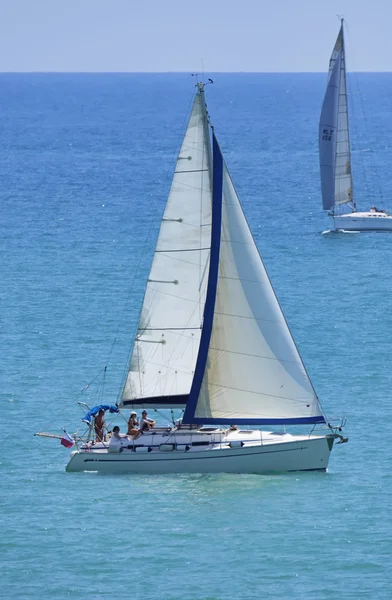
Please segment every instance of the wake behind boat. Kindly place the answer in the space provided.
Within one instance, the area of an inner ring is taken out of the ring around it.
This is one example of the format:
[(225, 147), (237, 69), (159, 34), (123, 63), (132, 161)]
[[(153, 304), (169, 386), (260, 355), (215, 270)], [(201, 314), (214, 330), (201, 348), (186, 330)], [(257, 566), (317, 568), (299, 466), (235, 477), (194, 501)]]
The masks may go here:
[[(357, 231), (392, 231), (392, 215), (374, 206), (368, 211), (362, 212), (357, 210), (353, 189), (353, 183), (351, 163), (351, 154), (346, 73), (346, 59), (344, 35), (344, 22), (341, 18), (341, 27), (330, 59), (329, 66), (328, 82), (321, 113), (319, 127), (319, 150), (321, 183), (323, 208), (332, 218), (334, 230)], [(352, 212), (344, 212), (348, 207)]]
[[(64, 445), (77, 444), (68, 464), (67, 471), (93, 471), (113, 473), (260, 473), (290, 471), (326, 470), (334, 440), (345, 441), (338, 427), (332, 427), (327, 420), (290, 332), (253, 239), (214, 132), (211, 139), (203, 83), (198, 83), (192, 111), (178, 159), (156, 246), (124, 387), (116, 405), (97, 406), (90, 410), (84, 419), (89, 425), (88, 436), (61, 440)], [(151, 426), (123, 437), (113, 429), (112, 438), (93, 439), (98, 417), (106, 410), (123, 413), (134, 408), (154, 410), (166, 408), (184, 410), (182, 420), (166, 428)], [(306, 425), (312, 428), (312, 433), (294, 435), (248, 427)], [(313, 433), (317, 425), (326, 426), (328, 432)]]

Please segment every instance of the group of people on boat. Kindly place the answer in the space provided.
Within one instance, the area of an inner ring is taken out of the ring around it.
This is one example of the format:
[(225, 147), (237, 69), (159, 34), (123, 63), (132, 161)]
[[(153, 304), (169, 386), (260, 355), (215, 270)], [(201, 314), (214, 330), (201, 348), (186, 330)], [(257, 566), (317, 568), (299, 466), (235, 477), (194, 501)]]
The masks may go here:
[(142, 416), (139, 423), (137, 413), (134, 411), (131, 412), (128, 422), (127, 436), (133, 436), (133, 439), (135, 439), (141, 435), (144, 431), (152, 429), (155, 425), (155, 420), (149, 418), (146, 410), (142, 410)]
[[(144, 431), (152, 429), (155, 425), (155, 420), (149, 418), (146, 410), (142, 410), (142, 416), (139, 423), (137, 412), (133, 411), (131, 413), (128, 422), (128, 427), (126, 437), (130, 436), (135, 441)], [(102, 408), (95, 417), (94, 423), (95, 437), (96, 441), (100, 442), (104, 441), (104, 430), (106, 427), (104, 416), (105, 412)], [(120, 436), (120, 428), (116, 426), (113, 427), (111, 439), (122, 439)]]
[(370, 212), (377, 213), (385, 213), (386, 211), (382, 209), (380, 209), (375, 206), (371, 206), (370, 208)]

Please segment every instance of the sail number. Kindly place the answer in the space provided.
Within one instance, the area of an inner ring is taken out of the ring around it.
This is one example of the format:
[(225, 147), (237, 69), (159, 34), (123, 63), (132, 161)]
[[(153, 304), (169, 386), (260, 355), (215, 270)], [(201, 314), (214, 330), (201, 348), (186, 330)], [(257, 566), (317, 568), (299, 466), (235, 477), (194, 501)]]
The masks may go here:
[(333, 132), (333, 129), (323, 129), (322, 136), (322, 140), (325, 141), (331, 141)]

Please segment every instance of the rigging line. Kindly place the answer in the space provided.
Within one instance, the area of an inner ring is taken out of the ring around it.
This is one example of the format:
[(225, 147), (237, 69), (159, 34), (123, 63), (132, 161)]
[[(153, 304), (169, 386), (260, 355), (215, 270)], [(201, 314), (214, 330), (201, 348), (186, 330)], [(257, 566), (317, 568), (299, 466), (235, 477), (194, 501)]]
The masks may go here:
[[(154, 390), (157, 385), (166, 377), (167, 377), (168, 373), (161, 373), (162, 370), (170, 370), (175, 372), (179, 372), (190, 375), (191, 373), (182, 370), (175, 367), (170, 367), (168, 364), (172, 357), (179, 344), (179, 340), (175, 346), (171, 355), (163, 365), (161, 365), (158, 363), (154, 363), (150, 360), (146, 359), (145, 362), (159, 366), (160, 370), (145, 388), (144, 393), (145, 393), (149, 390), (153, 389)], [(190, 336), (187, 340), (184, 350), (185, 352), (189, 345), (192, 341), (192, 338)]]
[[(191, 302), (195, 304), (196, 304), (200, 301), (196, 300), (193, 300), (176, 295), (171, 294), (167, 292), (165, 292), (157, 287), (151, 285), (150, 284), (148, 288), (151, 295), (150, 301), (151, 305), (153, 303), (155, 299), (157, 294), (160, 294), (175, 298), (184, 301)], [(144, 328), (141, 327), (137, 330), (142, 331)], [(186, 323), (187, 325), (190, 321), (190, 317)], [(140, 323), (140, 316), (138, 322)], [(195, 313), (193, 312), (191, 315), (191, 316)]]
[[(179, 256), (166, 256), (166, 258), (171, 258), (169, 259), (175, 261), (180, 262), (185, 264), (192, 265), (193, 267), (197, 267), (199, 266), (198, 263), (194, 262), (195, 261), (185, 260), (184, 259), (177, 257)], [(204, 250), (209, 250), (207, 251), (211, 250), (209, 248), (207, 249), (202, 249)], [(165, 256), (165, 254), (162, 255)]]
[[(172, 333), (173, 336), (182, 337), (182, 335), (185, 339), (192, 338), (192, 336), (186, 335), (185, 336), (184, 331), (186, 331), (190, 329), (192, 330), (199, 331), (203, 328), (200, 326), (196, 328), (181, 328), (177, 331), (172, 330), (168, 330)], [(138, 341), (142, 341), (148, 344), (148, 340), (142, 340), (140, 339), (143, 334), (141, 333), (139, 334), (138, 335)]]
[[(162, 413), (159, 409), (153, 408), (154, 412), (158, 414), (160, 416), (166, 421), (167, 421), (169, 424), (171, 420), (166, 414)], [(170, 434), (169, 438), (169, 440), (171, 436)], [(167, 443), (168, 439), (166, 442)]]
[[(364, 105), (363, 94), (359, 82), (358, 72), (353, 72), (352, 74), (355, 80), (356, 86), (358, 91), (357, 94), (359, 97), (362, 116), (364, 123), (365, 136), (368, 141), (370, 150), (370, 157), (371, 167), (373, 171), (375, 170), (374, 157), (373, 147), (370, 140), (369, 135), (369, 128)], [(369, 197), (371, 195), (369, 182), (367, 178), (364, 160), (362, 160), (362, 153), (363, 152), (359, 151), (361, 167), (362, 172), (366, 190)], [(380, 198), (380, 201), (384, 207), (384, 198), (381, 187), (379, 177), (376, 177), (377, 183), (377, 191)], [(360, 137), (357, 128), (356, 129), (357, 139), (361, 138)], [(345, 22), (347, 31), (347, 23)], [(354, 104), (352, 101), (352, 107)]]
[(73, 395), (72, 399), (70, 399), (66, 405), (45, 425), (45, 428), (49, 428), (55, 421), (59, 421), (61, 416), (75, 403), (75, 398), (83, 396), (84, 392), (92, 385), (97, 378), (101, 376), (104, 369), (103, 367), (97, 374), (90, 382), (90, 383), (83, 387), (78, 393)]
[[(202, 153), (203, 151), (196, 147), (194, 146), (195, 142), (193, 141), (185, 141), (184, 139), (184, 150), (193, 151), (193, 152)], [(179, 159), (182, 160), (188, 158), (179, 156)], [(194, 95), (195, 93), (193, 89), (192, 95), (193, 93), (192, 100), (195, 96)]]
[[(173, 367), (169, 367), (168, 365), (170, 362), (181, 341), (184, 336), (184, 332), (177, 336), (179, 338), (166, 362), (161, 366), (161, 369), (165, 369), (180, 370)], [(146, 388), (147, 390), (151, 388), (152, 385), (156, 386), (157, 384), (161, 382), (163, 378), (167, 376), (167, 373), (158, 378), (158, 372), (155, 377)], [(186, 341), (184, 352), (188, 348), (189, 344), (193, 341), (191, 336), (184, 338), (188, 341)], [(197, 303), (192, 312), (187, 322), (188, 324), (193, 317), (197, 307), (199, 303)], [(157, 379), (156, 383), (153, 385), (154, 379)], [(146, 362), (149, 362), (146, 357)]]
[(195, 170), (191, 170), (175, 171), (174, 174), (189, 173), (205, 172), (206, 170), (208, 173), (208, 169), (197, 169)]
[(208, 190), (202, 188), (204, 187), (196, 185), (195, 185), (184, 183), (186, 182), (176, 182), (177, 186), (182, 187), (186, 187), (195, 190), (208, 193)]
[(282, 399), (287, 400), (301, 404), (306, 404), (317, 399), (314, 395), (312, 398), (306, 399), (300, 399), (273, 394), (261, 392), (255, 392), (255, 391), (219, 384), (215, 384), (209, 381), (208, 380), (208, 385), (213, 387), (217, 387), (222, 389), (226, 389), (240, 392), (253, 394), (257, 396)]
[[(120, 319), (120, 322), (110, 350), (107, 362), (108, 363), (112, 354), (115, 342), (127, 309), (128, 304), (133, 288), (136, 277), (139, 271), (142, 260), (144, 257), (147, 244), (157, 212), (158, 202), (158, 196), (157, 196), (154, 204), (146, 237), (142, 246), (139, 259), (123, 309)], [(165, 184), (169, 177), (169, 173), (173, 172), (172, 162), (177, 161), (184, 136), (182, 132), (178, 137), (177, 143), (172, 155), (172, 159), (168, 166), (165, 178), (164, 177)], [(118, 400), (120, 399), (128, 374), (128, 366), (132, 355), (134, 344), (132, 346), (128, 354), (126, 363), (124, 369), (121, 388), (118, 394)], [(181, 128), (181, 132), (184, 131), (187, 121), (189, 120), (190, 108), (193, 102), (194, 94), (193, 89), (183, 118)], [(144, 302), (145, 296), (144, 292), (143, 300), (138, 314), (137, 323), (139, 323)], [(151, 259), (150, 270), (151, 270), (152, 261)]]
[[(210, 247), (202, 247), (198, 248), (194, 248), (178, 249), (156, 250), (155, 251), (156, 253), (160, 253), (183, 252), (189, 252), (206, 250), (210, 250)], [(175, 257), (171, 257), (169, 258), (174, 258), (175, 260)]]
[[(206, 292), (206, 286), (207, 288), (206, 275), (207, 271), (209, 270), (210, 252), (209, 253), (203, 268), (203, 273), (202, 271), (199, 287), (199, 302), (200, 308), (202, 304), (201, 302), (201, 298), (202, 294), (203, 294), (205, 298)], [(199, 314), (199, 319), (202, 320), (202, 314)], [(203, 311), (204, 309), (204, 302), (203, 304)]]
[[(174, 382), (177, 378), (177, 369), (175, 369), (173, 380), (170, 390), (166, 395), (169, 396), (171, 395), (174, 385)], [(157, 385), (161, 382), (161, 378), (159, 381), (156, 381), (153, 389), (151, 393), (151, 397), (155, 395), (155, 391), (157, 387)], [(163, 395), (161, 390), (160, 394)]]
[(245, 319), (252, 320), (257, 321), (255, 322), (261, 321), (269, 323), (274, 323), (283, 326), (285, 325), (284, 321), (280, 320), (269, 319), (261, 317), (243, 315), (228, 313), (221, 312), (219, 311), (215, 311), (214, 315), (218, 315), (231, 317), (241, 319)]
[[(188, 370), (186, 370), (175, 367), (171, 367), (171, 366), (156, 362), (150, 359), (146, 359), (145, 362), (147, 364), (153, 365), (158, 367), (162, 369), (164, 368), (168, 370), (180, 373), (187, 375), (189, 375), (192, 373)], [(169, 394), (165, 394), (163, 395), (167, 395)]]
[(197, 305), (201, 304), (199, 300), (194, 300), (177, 295), (158, 289), (158, 287), (154, 288), (155, 287), (151, 286), (152, 291), (154, 291), (156, 295), (157, 294), (161, 294), (167, 296), (172, 297), (176, 299), (192, 303), (196, 305)]
[(273, 357), (266, 356), (255, 354), (253, 354), (220, 348), (215, 348), (217, 347), (210, 346), (209, 350), (213, 350), (220, 353), (218, 358), (219, 358), (226, 353), (235, 355), (244, 356), (274, 361), (279, 361), (279, 363), (287, 363), (297, 365), (301, 365), (302, 367), (302, 362), (298, 360), (293, 360), (283, 359), (275, 356)]
[[(210, 362), (210, 369), (212, 370), (219, 365), (220, 360), (224, 358), (225, 353), (232, 354), (237, 354), (241, 356), (245, 356), (264, 359), (269, 360), (277, 360), (281, 363), (287, 363), (302, 366), (302, 363), (300, 358), (296, 361), (292, 360), (280, 359), (276, 357), (269, 357), (258, 355), (252, 355), (247, 353), (217, 348), (210, 346), (210, 350), (215, 350), (216, 356), (211, 355), (209, 358)], [(305, 389), (303, 386), (302, 384), (302, 388)], [(283, 368), (285, 366), (282, 364)], [(213, 385), (218, 385), (217, 383)]]
[(203, 327), (200, 326), (198, 327), (147, 327), (142, 329), (141, 331), (174, 331), (193, 330), (199, 330)]
[[(176, 295), (168, 293), (169, 292), (164, 292), (156, 288), (154, 289), (153, 287), (154, 295), (154, 299), (156, 294), (160, 294), (178, 299), (183, 301), (190, 302), (194, 305), (193, 309), (188, 318), (188, 319), (185, 324), (181, 329), (183, 330), (187, 328), (193, 317), (196, 309), (200, 303), (198, 300), (191, 300), (191, 299)], [(140, 331), (142, 331), (146, 328), (140, 328)]]
[(252, 248), (252, 244), (249, 240), (249, 242), (240, 241), (224, 238), (221, 239), (222, 243), (235, 244), (240, 244), (244, 246), (251, 246)]
[[(349, 108), (353, 117), (351, 120), (351, 126), (355, 134), (355, 137), (359, 146), (360, 136), (356, 115), (356, 104), (354, 101), (354, 94), (352, 90), (351, 80), (354, 76), (356, 84), (358, 90), (357, 95), (361, 94), (360, 93), (358, 85), (358, 80), (355, 72), (350, 74), (350, 77), (347, 77), (347, 104), (349, 100), (351, 100)], [(367, 177), (366, 171), (362, 157), (361, 149), (359, 148), (358, 157), (358, 164), (360, 165), (361, 173), (364, 184), (365, 189), (368, 196), (370, 195), (370, 189)]]
[[(193, 227), (201, 230), (202, 228), (207, 227), (211, 227), (211, 223), (204, 223), (204, 225), (201, 221), (198, 225), (197, 223), (196, 225), (190, 222), (184, 221), (182, 221), (183, 224), (189, 226), (189, 227)], [(198, 248), (199, 251), (202, 248)]]
[[(174, 385), (175, 381), (177, 384), (177, 374), (178, 370), (176, 368), (175, 372), (175, 376), (173, 378), (172, 384), (170, 390), (167, 395), (170, 396), (173, 390)], [(155, 386), (154, 388), (153, 395), (155, 391)]]
[(220, 274), (219, 279), (223, 280), (228, 280), (244, 282), (249, 283), (256, 283), (260, 285), (266, 285), (265, 283), (261, 284), (261, 282), (257, 280), (241, 278), (240, 276), (236, 277), (233, 277), (225, 275), (221, 275)]
[[(363, 95), (361, 90), (359, 86), (359, 79), (356, 75), (357, 86), (359, 91), (359, 95), (361, 107), (363, 115), (363, 119), (365, 124), (365, 133), (370, 145), (370, 157), (371, 167), (372, 171), (375, 171), (374, 154), (370, 140), (369, 135), (369, 128), (367, 119), (364, 106)], [(380, 202), (384, 205), (384, 200), (381, 188), (379, 181), (379, 177), (376, 176), (377, 184), (377, 191), (380, 198)]]

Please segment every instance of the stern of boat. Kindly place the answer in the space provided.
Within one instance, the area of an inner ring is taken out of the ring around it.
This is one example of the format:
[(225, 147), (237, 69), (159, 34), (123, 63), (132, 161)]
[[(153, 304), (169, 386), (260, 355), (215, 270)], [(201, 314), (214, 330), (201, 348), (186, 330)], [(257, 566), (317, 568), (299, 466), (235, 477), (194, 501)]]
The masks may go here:
[(78, 450), (76, 450), (71, 453), (70, 458), (66, 466), (66, 472), (74, 472), (85, 471), (86, 469), (83, 458), (82, 454), (85, 455), (85, 453), (82, 453)]

